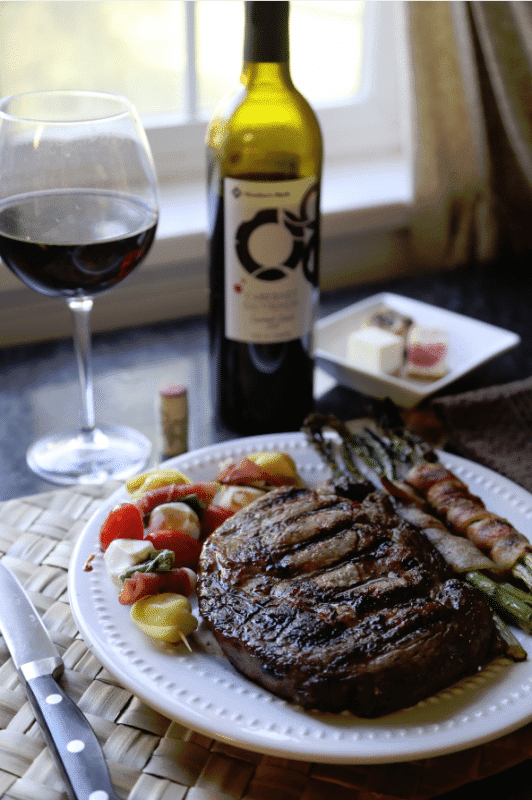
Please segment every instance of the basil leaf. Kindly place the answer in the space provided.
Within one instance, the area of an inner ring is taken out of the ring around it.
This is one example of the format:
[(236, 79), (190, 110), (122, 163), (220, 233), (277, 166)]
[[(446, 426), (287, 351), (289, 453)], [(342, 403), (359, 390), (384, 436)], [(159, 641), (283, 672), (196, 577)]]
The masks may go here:
[(181, 498), (179, 498), (179, 502), (183, 502), (190, 506), (193, 511), (197, 514), (200, 519), (207, 506), (208, 505), (195, 494), (191, 494)]
[(168, 549), (164, 549), (155, 552), (148, 561), (135, 565), (126, 571), (120, 578), (123, 582), (127, 578), (131, 577), (138, 572), (145, 573), (166, 572), (173, 569), (175, 561), (175, 556), (174, 552)]

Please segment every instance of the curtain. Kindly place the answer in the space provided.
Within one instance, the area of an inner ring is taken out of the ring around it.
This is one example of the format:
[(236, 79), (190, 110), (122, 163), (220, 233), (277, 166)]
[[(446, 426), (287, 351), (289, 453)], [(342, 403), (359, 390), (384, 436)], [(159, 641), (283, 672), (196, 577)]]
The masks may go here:
[(413, 262), (418, 270), (449, 268), (462, 264), (489, 261), (503, 254), (518, 255), (532, 249), (532, 236), (529, 219), (532, 197), (532, 2), (420, 2), (408, 2), (408, 15), (414, 114), (415, 208), (409, 239)]
[(532, 190), (532, 4), (528, 2), (510, 2), (470, 2), (469, 7), (471, 15), (491, 165), (491, 185), (494, 213), (498, 226), (498, 255), (522, 257), (532, 250), (531, 218)]
[(466, 2), (414, 2), (408, 3), (408, 13), (413, 101), (413, 114), (415, 208), (410, 234), (413, 261), (420, 270), (449, 268), (477, 260), (486, 260), (493, 255), (495, 226), (490, 191), (488, 151), (476, 61), (469, 15)]

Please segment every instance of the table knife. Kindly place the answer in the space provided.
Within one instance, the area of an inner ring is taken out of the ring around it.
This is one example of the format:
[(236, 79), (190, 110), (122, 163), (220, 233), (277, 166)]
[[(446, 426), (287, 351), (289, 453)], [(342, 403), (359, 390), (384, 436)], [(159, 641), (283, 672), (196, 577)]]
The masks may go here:
[(94, 732), (79, 708), (67, 695), (58, 682), (64, 668), (63, 662), (50, 636), (32, 602), (19, 582), (10, 570), (0, 561), (0, 629), (50, 750), (64, 780), (69, 797), (73, 800), (119, 800), (112, 787), (104, 755)]

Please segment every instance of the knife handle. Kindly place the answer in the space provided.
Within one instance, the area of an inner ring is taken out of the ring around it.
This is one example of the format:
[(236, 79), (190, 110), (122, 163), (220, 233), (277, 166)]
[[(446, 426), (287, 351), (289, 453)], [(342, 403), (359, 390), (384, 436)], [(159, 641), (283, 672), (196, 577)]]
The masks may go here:
[(25, 680), (28, 697), (43, 731), (44, 736), (64, 780), (70, 800), (120, 800), (113, 789), (104, 755), (96, 736), (87, 720), (76, 704), (67, 696), (61, 687), (51, 675), (41, 675)]

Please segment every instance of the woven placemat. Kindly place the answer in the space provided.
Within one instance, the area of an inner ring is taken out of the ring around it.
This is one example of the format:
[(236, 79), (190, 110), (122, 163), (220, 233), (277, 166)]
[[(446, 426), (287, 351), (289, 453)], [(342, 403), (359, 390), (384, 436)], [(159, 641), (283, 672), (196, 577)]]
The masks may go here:
[[(102, 487), (78, 487), (0, 503), (0, 558), (13, 569), (29, 593), (66, 662), (62, 686), (84, 712), (102, 743), (116, 791), (125, 800), (331, 800), (331, 791), (337, 800), (427, 800), (520, 763), (532, 755), (532, 724), (494, 742), (451, 755), (405, 763), (373, 766), (316, 764), (267, 756), (229, 746), (194, 732), (148, 708), (131, 693), (120, 686), (89, 651), (78, 632), (70, 611), (67, 592), (67, 573), (72, 548), (85, 523), (119, 484), (113, 482)], [(0, 798), (12, 800), (66, 800), (64, 789), (2, 638), (0, 636)]]
[(430, 405), (441, 419), (446, 429), (448, 444), (462, 455), (487, 466), (512, 480), (532, 493), (532, 377), (528, 379), (445, 397), (435, 398)]

